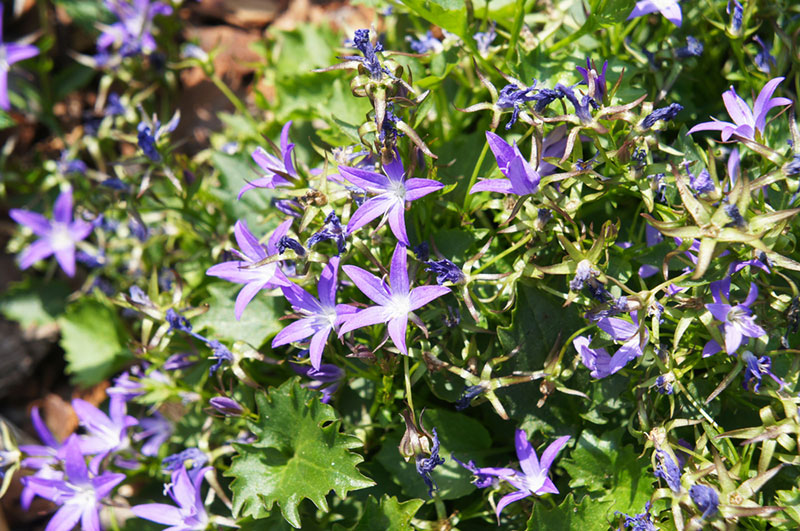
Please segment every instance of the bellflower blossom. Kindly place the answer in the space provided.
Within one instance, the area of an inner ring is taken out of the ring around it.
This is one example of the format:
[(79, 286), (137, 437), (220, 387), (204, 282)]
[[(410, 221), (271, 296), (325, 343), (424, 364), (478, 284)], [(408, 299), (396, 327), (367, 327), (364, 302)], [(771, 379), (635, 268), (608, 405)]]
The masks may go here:
[(379, 43), (373, 45), (370, 39), (370, 32), (367, 28), (354, 31), (353, 46), (363, 53), (363, 57), (357, 56), (344, 56), (339, 58), (361, 63), (367, 71), (372, 79), (377, 80), (382, 79), (383, 74), (391, 75), (386, 68), (382, 66), (376, 54), (383, 51), (383, 46)]
[(451, 261), (445, 258), (437, 261), (431, 260), (425, 261), (426, 271), (432, 272), (436, 274), (436, 278), (437, 284), (441, 285), (448, 281), (456, 284), (462, 282), (464, 279), (464, 275), (461, 269)]
[(126, 413), (126, 401), (121, 395), (111, 396), (109, 403), (109, 416), (88, 402), (77, 398), (72, 401), (72, 405), (81, 425), (87, 430), (88, 435), (80, 439), (80, 448), (83, 454), (96, 456), (90, 461), (90, 467), (93, 473), (97, 473), (101, 461), (110, 453), (126, 448), (129, 444), (127, 432), (130, 427), (138, 425), (139, 421)]
[(209, 526), (209, 520), (200, 491), (205, 471), (212, 469), (209, 467), (205, 468), (191, 478), (183, 466), (172, 473), (170, 484), (166, 484), (166, 492), (178, 506), (176, 507), (168, 504), (154, 503), (138, 505), (131, 508), (132, 513), (140, 518), (169, 526), (168, 531), (203, 531)]
[(3, 20), (2, 9), (3, 5), (0, 2), (0, 108), (4, 110), (9, 110), (11, 106), (8, 95), (7, 80), (10, 66), (17, 62), (28, 59), (37, 55), (41, 52), (35, 45), (8, 43), (4, 43), (2, 39), (2, 32)]
[(102, 26), (103, 32), (97, 40), (97, 47), (101, 54), (107, 52), (108, 48), (115, 44), (119, 46), (120, 53), (123, 57), (135, 55), (143, 52), (148, 54), (156, 50), (156, 43), (152, 34), (153, 20), (156, 15), (168, 15), (172, 13), (172, 7), (165, 2), (146, 0), (105, 0), (106, 7), (118, 17), (119, 21), (109, 26)]
[(608, 60), (604, 61), (602, 72), (598, 75), (594, 62), (587, 56), (586, 63), (586, 68), (578, 66), (576, 68), (583, 78), (582, 85), (589, 85), (589, 77), (595, 77), (595, 93), (591, 96), (600, 101), (604, 99), (606, 92), (606, 75), (608, 64)]
[(152, 416), (143, 418), (139, 421), (139, 427), (143, 430), (133, 435), (134, 441), (145, 441), (141, 448), (141, 453), (146, 456), (152, 457), (157, 456), (160, 448), (171, 437), (173, 430), (172, 423), (157, 411), (154, 411)]
[(292, 182), (287, 178), (296, 179), (299, 178), (292, 159), (292, 154), (295, 144), (289, 141), (289, 131), (293, 121), (288, 121), (282, 128), (280, 139), (280, 158), (268, 153), (261, 147), (256, 148), (251, 155), (253, 160), (264, 172), (262, 176), (248, 183), (239, 191), (237, 199), (241, 199), (243, 193), (256, 188), (274, 188), (278, 186), (291, 186)]
[(323, 351), (329, 335), (333, 331), (349, 316), (357, 311), (356, 307), (345, 304), (336, 304), (337, 279), (339, 262), (339, 257), (332, 257), (323, 270), (318, 283), (318, 298), (311, 295), (303, 289), (294, 284), (281, 288), (285, 297), (296, 311), (300, 313), (302, 317), (281, 330), (272, 341), (272, 348), (304, 340), (311, 336), (309, 349), (311, 362), (314, 369), (320, 370)]
[(321, 364), (318, 369), (305, 365), (290, 363), (291, 368), (298, 374), (311, 379), (313, 381), (304, 383), (303, 382), (302, 386), (321, 392), (323, 396), (320, 401), (326, 404), (332, 400), (334, 394), (338, 389), (340, 385), (345, 378), (346, 374), (344, 370), (337, 366), (332, 364)]
[(509, 504), (534, 494), (539, 495), (547, 493), (559, 494), (559, 491), (548, 476), (549, 471), (556, 456), (570, 438), (570, 436), (562, 436), (551, 443), (544, 451), (540, 460), (529, 441), (524, 430), (516, 429), (515, 444), (517, 454), (522, 471), (501, 468), (497, 469), (485, 468), (479, 470), (485, 474), (497, 476), (518, 490), (506, 495), (499, 501), (496, 507), (496, 513), (498, 520), (502, 511)]
[(778, 384), (781, 389), (787, 384), (771, 371), (771, 358), (767, 356), (756, 357), (751, 351), (745, 351), (742, 356), (742, 359), (745, 363), (745, 370), (743, 380), (743, 386), (746, 390), (752, 388), (753, 392), (758, 393), (761, 385), (763, 376), (766, 375), (773, 379)]
[(625, 517), (624, 525), (626, 529), (630, 529), (632, 531), (657, 531), (652, 519), (652, 515), (650, 513), (651, 503), (648, 501), (645, 505), (645, 509), (643, 513), (636, 514), (635, 516), (630, 516), (626, 514), (617, 512), (616, 514), (623, 514)]
[(444, 184), (434, 180), (417, 178), (406, 179), (403, 165), (396, 151), (394, 159), (383, 167), (385, 175), (353, 167), (340, 166), (339, 170), (341, 175), (350, 182), (368, 192), (376, 194), (360, 206), (351, 217), (346, 228), (347, 236), (380, 216), (387, 218), (391, 229), (397, 240), (405, 246), (409, 245), (404, 215), (406, 202), (414, 201), (444, 187)]
[(432, 471), (439, 465), (445, 463), (445, 459), (439, 456), (440, 443), (436, 429), (433, 427), (433, 439), (431, 452), (429, 457), (424, 457), (423, 453), (416, 455), (415, 463), (417, 472), (422, 478), (428, 488), (428, 495), (431, 496), (434, 490), (438, 490), (438, 487), (431, 476)]
[(755, 56), (754, 61), (759, 70), (764, 73), (770, 75), (772, 68), (776, 67), (776, 60), (771, 54), (771, 46), (764, 42), (757, 34), (752, 39), (760, 46), (760, 50)]
[[(19, 450), (23, 452), (26, 456), (21, 463), (24, 468), (36, 470), (33, 476), (44, 479), (63, 479), (63, 473), (55, 467), (64, 459), (64, 445), (57, 440), (47, 427), (40, 414), (39, 408), (35, 406), (31, 412), (31, 419), (34, 427), (43, 445), (20, 445)], [(28, 510), (35, 496), (35, 491), (30, 485), (24, 484), (20, 499), (20, 504), (24, 510)]]
[(650, 129), (656, 122), (661, 121), (667, 122), (673, 120), (679, 112), (683, 110), (683, 106), (677, 103), (673, 103), (667, 106), (657, 109), (644, 118), (640, 125), (645, 130)]
[(729, 0), (726, 7), (726, 11), (731, 17), (731, 27), (732, 33), (737, 34), (741, 31), (743, 20), (743, 13), (744, 9), (741, 3), (736, 0)]
[(658, 478), (664, 479), (671, 490), (675, 493), (680, 493), (681, 489), (681, 471), (678, 465), (666, 451), (660, 449), (656, 451), (656, 465), (654, 471), (654, 475)]
[(346, 248), (344, 231), (339, 218), (333, 210), (326, 217), (323, 228), (310, 236), (306, 243), (309, 248), (323, 241), (334, 240), (337, 245), (337, 256), (345, 252)]
[(77, 436), (73, 435), (64, 444), (64, 463), (65, 477), (57, 479), (47, 479), (30, 475), (22, 480), (37, 495), (52, 501), (60, 506), (48, 524), (47, 531), (71, 531), (80, 520), (82, 531), (102, 531), (98, 514), (99, 501), (108, 496), (115, 487), (126, 478), (124, 474), (105, 472), (101, 475), (90, 474), (84, 459)]
[(272, 289), (279, 286), (289, 286), (290, 282), (281, 271), (277, 262), (273, 262), (259, 265), (259, 263), (278, 253), (277, 245), (281, 238), (286, 235), (293, 220), (284, 221), (271, 235), (265, 249), (248, 228), (245, 221), (240, 220), (235, 223), (234, 232), (240, 251), (233, 250), (240, 260), (227, 261), (213, 266), (208, 269), (206, 274), (244, 285), (237, 297), (235, 304), (235, 316), (238, 321), (247, 306), (257, 293), (263, 289)]
[(473, 35), (473, 37), (476, 42), (477, 48), (480, 53), (484, 56), (488, 51), (490, 46), (497, 36), (496, 29), (496, 23), (493, 21), (489, 26), (485, 32), (478, 32)]
[(675, 53), (676, 57), (681, 58), (697, 57), (701, 56), (704, 50), (703, 44), (697, 39), (691, 36), (687, 36), (687, 46), (676, 49)]
[(783, 97), (772, 98), (773, 93), (785, 77), (778, 77), (767, 82), (758, 95), (752, 109), (736, 92), (732, 85), (728, 91), (722, 94), (724, 104), (733, 123), (712, 119), (713, 121), (700, 123), (691, 128), (687, 134), (691, 134), (700, 131), (721, 131), (721, 141), (727, 141), (733, 136), (746, 139), (753, 140), (756, 133), (763, 134), (766, 124), (766, 116), (773, 107), (790, 105), (793, 101)]
[(704, 519), (717, 513), (719, 504), (719, 497), (716, 491), (711, 487), (704, 485), (694, 485), (689, 490), (690, 497), (697, 507), (704, 512), (701, 517)]
[[(750, 289), (746, 298), (742, 303), (732, 306), (729, 299), (730, 295), (731, 276), (722, 280), (713, 282), (710, 285), (714, 303), (704, 305), (717, 320), (723, 323), (720, 328), (724, 335), (725, 349), (728, 355), (733, 355), (742, 343), (745, 337), (758, 338), (768, 333), (756, 323), (750, 307), (758, 295), (758, 289), (755, 283), (751, 283)], [(723, 349), (713, 338), (705, 346), (703, 350), (703, 357), (711, 356)]]
[(646, 15), (657, 11), (679, 28), (682, 23), (682, 15), (678, 0), (639, 0), (630, 14), (627, 19), (628, 20)]
[(485, 191), (496, 192), (521, 196), (533, 194), (538, 190), (540, 176), (522, 155), (516, 143), (510, 145), (497, 135), (486, 130), (487, 141), (496, 159), (499, 168), (505, 179), (483, 179), (474, 185), (470, 190), (469, 194)]
[(157, 147), (158, 141), (164, 134), (175, 130), (180, 122), (180, 112), (176, 111), (168, 122), (162, 126), (160, 120), (155, 119), (152, 124), (148, 121), (143, 121), (138, 124), (137, 129), (137, 141), (144, 154), (153, 162), (160, 162), (162, 159)]
[(426, 34), (417, 39), (411, 36), (406, 36), (405, 40), (409, 43), (410, 48), (417, 54), (423, 54), (430, 52), (438, 53), (443, 50), (443, 46), (440, 40), (434, 37), (431, 31), (429, 29)]
[(345, 265), (343, 269), (359, 289), (377, 305), (361, 310), (347, 318), (339, 331), (339, 336), (356, 329), (380, 323), (387, 323), (389, 335), (395, 345), (404, 355), (408, 355), (405, 338), (409, 314), (436, 299), (450, 292), (449, 288), (442, 286), (420, 286), (410, 290), (407, 265), (406, 247), (398, 242), (393, 255), (390, 268), (390, 284), (357, 266)]
[(593, 336), (577, 336), (573, 341), (573, 346), (581, 357), (581, 361), (586, 368), (590, 369), (590, 375), (594, 378), (601, 379), (616, 373), (624, 367), (632, 358), (629, 352), (620, 349), (615, 353), (613, 357), (609, 355), (605, 348), (599, 348), (593, 349), (589, 346)]
[(53, 221), (49, 220), (40, 214), (20, 209), (11, 209), (8, 214), (14, 221), (31, 229), (39, 238), (22, 252), (19, 258), (19, 265), (21, 269), (26, 269), (35, 263), (54, 254), (63, 271), (71, 278), (75, 273), (75, 243), (84, 239), (92, 232), (93, 228), (91, 223), (79, 219), (73, 221), (73, 205), (72, 190), (68, 189), (59, 194), (53, 208)]

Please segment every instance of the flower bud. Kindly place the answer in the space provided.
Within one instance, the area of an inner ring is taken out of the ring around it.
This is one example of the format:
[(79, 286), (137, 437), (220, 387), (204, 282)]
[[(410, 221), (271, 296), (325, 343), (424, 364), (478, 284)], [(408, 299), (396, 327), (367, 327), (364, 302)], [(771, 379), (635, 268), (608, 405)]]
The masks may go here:
[(404, 419), (406, 426), (406, 430), (402, 438), (399, 446), (399, 450), (404, 459), (408, 462), (413, 458), (423, 455), (427, 456), (431, 454), (433, 443), (433, 436), (425, 430), (419, 428), (413, 417), (411, 411), (407, 409), (401, 413)]
[(209, 400), (210, 405), (218, 412), (225, 416), (235, 416), (233, 417), (241, 416), (244, 410), (240, 404), (229, 397), (219, 396), (218, 397), (214, 397)]

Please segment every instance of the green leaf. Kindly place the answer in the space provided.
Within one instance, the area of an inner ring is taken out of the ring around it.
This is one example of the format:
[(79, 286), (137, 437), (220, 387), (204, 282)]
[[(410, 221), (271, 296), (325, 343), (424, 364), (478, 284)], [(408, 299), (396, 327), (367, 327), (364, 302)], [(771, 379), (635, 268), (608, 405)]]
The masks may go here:
[(592, 17), (601, 24), (606, 25), (610, 25), (625, 21), (634, 8), (635, 0), (594, 0), (591, 4)]
[(368, 487), (375, 484), (359, 472), (356, 466), (364, 458), (348, 450), (361, 446), (361, 441), (356, 437), (339, 432), (339, 421), (333, 408), (320, 402), (318, 393), (300, 386), (297, 379), (292, 379), (276, 389), (272, 388), (268, 394), (257, 394), (258, 421), (249, 423), (251, 431), (258, 438), (252, 445), (234, 444), (238, 453), (226, 475), (235, 479), (232, 483), (234, 515), (262, 518), (277, 502), (285, 519), (297, 529), (301, 526), (298, 506), (305, 497), (311, 500), (321, 511), (328, 512), (328, 506), (325, 496), (332, 490), (343, 499), (349, 491)]
[[(422, 417), (422, 424), (430, 433), (435, 427), (441, 444), (440, 455), (446, 459), (445, 463), (436, 467), (431, 475), (439, 489), (439, 496), (443, 499), (455, 499), (473, 492), (475, 488), (470, 482), (471, 474), (452, 459), (452, 454), (459, 458), (467, 458), (483, 452), (491, 447), (491, 438), (488, 431), (476, 420), (466, 415), (445, 410), (427, 409)], [(400, 454), (398, 448), (404, 427), (388, 435), (376, 457), (383, 467), (391, 474), (393, 479), (409, 497), (428, 498), (427, 486), (417, 472), (414, 462), (406, 462)]]
[(208, 289), (210, 297), (204, 302), (209, 305), (209, 310), (194, 320), (193, 325), (197, 331), (208, 330), (212, 331), (216, 340), (241, 340), (257, 348), (262, 345), (268, 337), (275, 334), (284, 327), (277, 319), (284, 314), (285, 303), (283, 297), (271, 297), (263, 293), (258, 294), (249, 304), (245, 310), (240, 320), (236, 321), (234, 313), (235, 299), (242, 286), (228, 283), (211, 284)]
[(463, 0), (401, 0), (404, 5), (426, 20), (466, 40), (472, 38), (467, 33), (467, 22), (466, 13)]
[(63, 335), (59, 344), (64, 349), (68, 372), (73, 383), (86, 387), (97, 384), (115, 373), (131, 355), (125, 347), (126, 334), (118, 317), (113, 309), (96, 300), (83, 299), (67, 307), (65, 315), (57, 319)]
[(64, 313), (67, 298), (70, 293), (70, 289), (66, 284), (56, 281), (45, 283), (36, 282), (31, 279), (13, 284), (0, 298), (0, 313), (8, 319), (19, 322), (23, 328), (48, 325), (55, 322), (58, 317)]
[[(410, 521), (424, 502), (418, 498), (400, 503), (396, 497), (390, 497), (384, 494), (379, 503), (373, 496), (369, 496), (366, 502), (364, 512), (356, 525), (350, 528), (349, 531), (404, 531), (411, 529)], [(334, 526), (334, 531), (339, 531), (346, 528), (340, 526)]]
[(622, 446), (619, 442), (621, 435), (620, 430), (614, 430), (599, 437), (588, 431), (583, 431), (568, 459), (561, 460), (560, 464), (569, 474), (571, 478), (569, 485), (572, 489), (583, 488), (590, 492), (603, 492), (599, 499), (610, 504), (611, 510), (629, 513), (634, 512), (641, 512), (652, 491), (652, 476), (647, 469), (648, 461), (638, 459), (637, 454), (631, 446)]
[[(519, 352), (508, 364), (511, 371), (533, 371), (542, 370), (547, 356), (555, 346), (560, 347), (570, 334), (585, 325), (579, 316), (575, 305), (564, 308), (561, 300), (535, 287), (519, 283), (517, 289), (517, 303), (513, 311), (511, 326), (498, 328), (498, 337), (506, 352), (510, 352), (519, 346)], [(533, 384), (523, 384), (504, 389), (501, 395), (511, 398), (507, 413), (514, 418), (523, 418), (528, 412), (538, 416), (553, 414), (552, 411), (545, 413), (536, 408), (536, 400), (531, 397)], [(554, 429), (558, 426), (550, 424)]]
[(606, 514), (611, 503), (594, 500), (590, 500), (588, 496), (584, 496), (578, 505), (575, 501), (571, 492), (558, 507), (549, 510), (541, 503), (534, 503), (534, 508), (527, 525), (527, 531), (550, 529), (584, 531), (608, 531), (609, 525)]

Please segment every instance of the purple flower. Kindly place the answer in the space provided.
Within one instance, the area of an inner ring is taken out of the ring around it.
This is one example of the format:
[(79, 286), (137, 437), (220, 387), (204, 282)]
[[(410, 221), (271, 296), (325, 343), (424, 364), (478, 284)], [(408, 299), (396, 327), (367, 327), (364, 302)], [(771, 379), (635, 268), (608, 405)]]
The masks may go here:
[(138, 124), (137, 129), (137, 141), (144, 154), (153, 162), (160, 162), (162, 159), (157, 147), (158, 140), (166, 133), (174, 131), (177, 127), (180, 121), (180, 112), (176, 111), (170, 120), (162, 126), (160, 120), (156, 119), (152, 123), (149, 121), (143, 121)]
[(191, 461), (191, 468), (194, 472), (199, 469), (208, 462), (208, 456), (197, 448), (192, 447), (184, 450), (178, 453), (168, 456), (162, 460), (162, 467), (167, 470), (172, 471), (177, 471), (181, 469), (185, 469), (186, 462)]
[(343, 266), (344, 270), (359, 289), (376, 304), (351, 315), (344, 323), (339, 331), (339, 336), (356, 329), (380, 323), (387, 323), (389, 335), (395, 345), (404, 355), (408, 354), (405, 337), (409, 314), (436, 299), (450, 292), (449, 288), (442, 286), (420, 286), (410, 290), (407, 266), (406, 246), (398, 243), (393, 254), (390, 270), (390, 286), (384, 281), (359, 267), (350, 265)]
[(455, 405), (455, 408), (458, 412), (467, 409), (470, 405), (472, 400), (487, 390), (484, 386), (479, 384), (480, 385), (475, 385), (466, 387), (459, 398)]
[(639, 0), (630, 14), (627, 19), (628, 20), (652, 13), (658, 11), (671, 22), (680, 28), (682, 21), (682, 15), (678, 0)]
[(766, 43), (757, 35), (752, 38), (760, 47), (760, 51), (755, 55), (754, 61), (760, 71), (768, 75), (770, 74), (772, 68), (776, 66), (776, 59), (770, 54), (771, 46)]
[(422, 478), (428, 488), (428, 495), (432, 496), (433, 490), (439, 490), (431, 476), (432, 471), (439, 465), (444, 463), (445, 459), (439, 456), (440, 443), (438, 437), (437, 431), (433, 427), (433, 443), (430, 456), (426, 457), (422, 454), (417, 454), (415, 462), (417, 472)]
[(107, 415), (91, 404), (81, 399), (73, 399), (72, 404), (81, 425), (87, 430), (88, 435), (80, 440), (80, 449), (83, 454), (96, 456), (90, 462), (90, 469), (96, 474), (100, 463), (109, 453), (123, 449), (130, 445), (127, 433), (129, 428), (138, 424), (138, 420), (126, 414), (126, 401), (121, 395), (111, 396), (109, 403), (109, 415)]
[(702, 55), (704, 48), (703, 44), (697, 39), (691, 36), (687, 36), (687, 46), (679, 48), (675, 50), (676, 57), (681, 58), (698, 57)]
[(466, 464), (451, 455), (451, 458), (457, 463), (471, 472), (475, 476), (472, 482), (477, 488), (484, 488), (497, 485), (500, 477), (510, 476), (517, 472), (510, 468), (501, 468), (487, 467), (479, 468), (472, 459)]
[(660, 449), (656, 451), (656, 464), (654, 474), (657, 478), (661, 478), (665, 480), (671, 490), (677, 494), (681, 492), (681, 472), (679, 467), (668, 453)]
[(98, 513), (98, 502), (109, 494), (125, 478), (125, 474), (105, 472), (101, 475), (90, 475), (83, 456), (77, 436), (73, 435), (66, 442), (64, 446), (65, 455), (64, 462), (65, 477), (54, 479), (31, 476), (23, 479), (26, 485), (37, 495), (61, 505), (47, 526), (46, 531), (71, 531), (80, 520), (82, 531), (101, 531)]
[(367, 29), (360, 29), (355, 31), (353, 41), (353, 46), (363, 53), (363, 57), (355, 56), (346, 56), (341, 59), (357, 61), (363, 65), (373, 80), (378, 80), (382, 79), (383, 74), (389, 72), (381, 64), (375, 52), (382, 52), (383, 48), (381, 44), (373, 45), (370, 39), (370, 31)]
[(771, 358), (765, 355), (757, 358), (751, 351), (745, 351), (742, 356), (742, 359), (745, 363), (745, 369), (743, 381), (743, 387), (746, 389), (751, 389), (758, 394), (761, 385), (763, 376), (766, 375), (770, 377), (779, 384), (780, 389), (784, 387), (786, 383), (774, 374), (771, 370)]
[[(33, 407), (31, 413), (33, 425), (43, 445), (22, 445), (18, 448), (27, 456), (20, 462), (23, 467), (36, 471), (33, 477), (45, 479), (61, 479), (64, 473), (56, 468), (64, 456), (64, 445), (59, 443), (47, 427), (40, 415), (38, 407)], [(34, 489), (29, 485), (25, 484), (20, 497), (20, 503), (23, 509), (28, 510), (36, 494)]]
[(443, 47), (441, 41), (434, 37), (431, 31), (429, 29), (425, 35), (417, 39), (411, 36), (406, 36), (405, 40), (409, 43), (410, 48), (417, 54), (424, 54), (430, 51), (437, 53), (442, 51)]
[(152, 34), (153, 20), (156, 15), (168, 15), (172, 13), (172, 7), (163, 2), (151, 2), (151, 0), (105, 0), (106, 7), (118, 17), (119, 21), (109, 26), (103, 26), (104, 31), (97, 40), (98, 49), (102, 55), (113, 45), (118, 45), (121, 56), (129, 56), (141, 53), (152, 53), (156, 48), (156, 43)]
[(234, 232), (240, 251), (233, 250), (240, 260), (228, 261), (212, 266), (207, 270), (206, 274), (244, 285), (237, 297), (235, 304), (235, 318), (239, 320), (245, 308), (258, 292), (264, 289), (272, 289), (279, 286), (289, 286), (290, 282), (281, 271), (277, 262), (258, 264), (271, 256), (278, 254), (277, 245), (281, 238), (285, 236), (292, 222), (291, 220), (284, 221), (271, 235), (265, 249), (258, 240), (249, 230), (245, 221), (240, 220), (235, 223)]
[(729, 0), (725, 10), (731, 17), (731, 27), (732, 33), (737, 34), (741, 31), (743, 20), (743, 13), (744, 9), (741, 3), (736, 0)]
[(368, 192), (378, 194), (361, 205), (351, 217), (346, 228), (347, 236), (380, 216), (387, 218), (392, 231), (396, 238), (405, 246), (409, 245), (404, 215), (406, 201), (413, 201), (440, 189), (445, 186), (436, 180), (415, 178), (406, 179), (403, 165), (396, 151), (395, 156), (391, 162), (383, 166), (385, 175), (366, 170), (353, 167), (340, 166), (339, 170), (342, 176), (350, 182)]
[(497, 135), (487, 130), (486, 135), (487, 141), (496, 159), (499, 169), (506, 179), (484, 179), (477, 183), (471, 188), (470, 193), (489, 191), (522, 196), (535, 193), (538, 189), (540, 179), (540, 175), (528, 162), (522, 155), (516, 143), (510, 145)]
[(699, 194), (708, 193), (715, 191), (715, 185), (707, 169), (702, 169), (696, 177), (690, 169), (688, 162), (684, 164), (686, 171), (690, 178), (689, 183), (689, 187)]
[(623, 343), (617, 353), (623, 352), (623, 354), (631, 359), (642, 355), (644, 346), (649, 342), (649, 333), (646, 327), (644, 329), (644, 339), (640, 340), (638, 319), (637, 312), (631, 312), (633, 322), (614, 317), (600, 319), (597, 324), (599, 328), (606, 332), (615, 340)]
[(436, 274), (437, 278), (436, 277), (437, 284), (441, 285), (448, 281), (455, 284), (462, 282), (464, 279), (464, 275), (461, 269), (451, 261), (446, 258), (438, 261), (430, 260), (425, 261), (426, 271), (432, 272)]
[(295, 363), (290, 363), (291, 368), (298, 374), (311, 379), (313, 381), (302, 384), (305, 387), (322, 392), (321, 402), (326, 404), (330, 402), (334, 394), (344, 379), (346, 374), (344, 370), (337, 366), (332, 364), (321, 364), (318, 369), (307, 365), (302, 365)]
[(713, 515), (718, 511), (719, 501), (719, 497), (716, 491), (711, 487), (704, 485), (694, 485), (689, 490), (690, 497), (699, 509), (703, 511), (702, 516), (703, 519)]
[(756, 133), (763, 134), (766, 123), (766, 116), (771, 109), (777, 106), (784, 106), (793, 103), (790, 99), (780, 97), (772, 99), (772, 95), (784, 78), (778, 77), (767, 82), (760, 92), (752, 109), (742, 98), (737, 95), (732, 85), (728, 91), (722, 94), (724, 104), (733, 123), (712, 119), (713, 121), (697, 124), (689, 130), (688, 134), (700, 131), (721, 131), (721, 141), (727, 141), (733, 136), (746, 139), (753, 140)]
[(627, 365), (636, 356), (631, 356), (631, 352), (621, 349), (616, 352), (613, 357), (609, 355), (605, 348), (601, 348), (593, 349), (589, 347), (592, 337), (577, 336), (573, 341), (573, 346), (580, 355), (583, 365), (591, 371), (590, 374), (593, 378), (604, 378), (617, 372)]
[(141, 448), (141, 453), (146, 456), (153, 457), (157, 455), (161, 447), (170, 437), (173, 431), (172, 423), (157, 411), (154, 411), (152, 416), (143, 418), (139, 422), (139, 427), (143, 430), (133, 435), (134, 441), (145, 441)]
[(16, 222), (29, 228), (40, 238), (26, 248), (21, 254), (19, 260), (20, 269), (26, 269), (35, 263), (54, 254), (63, 271), (71, 278), (75, 273), (75, 243), (86, 238), (93, 230), (91, 223), (81, 220), (73, 220), (72, 205), (73, 207), (72, 190), (69, 189), (60, 193), (53, 207), (53, 221), (49, 220), (40, 214), (20, 209), (10, 209), (9, 216)]
[(241, 199), (242, 195), (249, 190), (256, 188), (274, 188), (278, 186), (291, 186), (292, 182), (286, 178), (296, 179), (298, 176), (293, 163), (292, 154), (295, 144), (289, 142), (289, 131), (293, 121), (288, 121), (282, 129), (280, 139), (280, 158), (267, 153), (263, 148), (259, 147), (251, 154), (252, 158), (264, 173), (259, 178), (247, 183), (239, 192), (237, 198)]
[(345, 252), (346, 248), (344, 230), (338, 217), (333, 210), (327, 215), (323, 228), (319, 231), (315, 233), (308, 239), (307, 244), (309, 248), (323, 241), (334, 240), (337, 245), (337, 256)]
[(356, 307), (345, 304), (336, 304), (337, 278), (339, 261), (339, 257), (332, 257), (323, 270), (318, 283), (318, 293), (319, 299), (292, 283), (282, 289), (284, 295), (295, 310), (301, 314), (302, 318), (294, 322), (283, 329), (276, 335), (272, 342), (272, 348), (274, 348), (311, 337), (309, 349), (312, 366), (316, 369), (320, 368), (323, 351), (330, 333), (338, 327), (347, 317), (357, 311)]
[[(766, 331), (756, 323), (750, 305), (757, 299), (758, 291), (756, 284), (752, 283), (747, 297), (742, 303), (732, 306), (729, 300), (730, 292), (731, 276), (719, 281), (712, 282), (710, 286), (714, 303), (704, 305), (715, 318), (723, 323), (721, 329), (724, 335), (725, 347), (726, 352), (730, 355), (736, 352), (745, 337), (757, 338), (766, 335)], [(707, 357), (720, 351), (721, 347), (714, 339), (704, 346), (703, 357)]]
[(604, 61), (602, 73), (598, 74), (594, 63), (588, 56), (586, 62), (586, 68), (578, 66), (576, 68), (580, 73), (583, 78), (583, 82), (581, 84), (589, 86), (590, 84), (590, 77), (594, 78), (595, 88), (594, 94), (590, 94), (590, 96), (599, 101), (603, 100), (606, 93), (606, 76), (608, 61)]
[[(518, 490), (506, 495), (497, 503), (496, 512), (498, 520), (503, 509), (509, 504), (534, 494), (539, 495), (547, 493), (558, 494), (559, 491), (548, 476), (549, 470), (556, 456), (570, 438), (570, 436), (562, 436), (551, 443), (544, 451), (540, 460), (528, 440), (524, 430), (518, 429), (516, 433), (515, 442), (516, 450), (522, 472), (511, 470), (511, 474), (507, 473), (509, 469), (499, 469), (494, 475), (507, 482)], [(491, 469), (481, 469), (485, 473), (492, 474)]]
[(204, 473), (209, 467), (194, 475), (194, 479), (191, 478), (183, 466), (172, 473), (170, 484), (166, 484), (166, 492), (178, 506), (158, 503), (145, 504), (132, 507), (131, 510), (137, 517), (165, 525), (169, 525), (168, 531), (202, 531), (208, 527), (209, 521), (200, 491)]
[(483, 55), (487, 53), (492, 42), (496, 39), (497, 35), (495, 28), (496, 28), (496, 24), (493, 20), (485, 32), (478, 32), (473, 35), (473, 37), (476, 42), (478, 51)]
[(657, 531), (651, 516), (650, 511), (651, 503), (647, 502), (645, 505), (645, 511), (634, 516), (630, 516), (626, 514), (617, 512), (616, 514), (624, 514), (625, 518), (624, 525), (626, 529), (631, 529), (631, 531)]
[(209, 399), (209, 404), (218, 412), (225, 416), (229, 416), (236, 417), (241, 416), (244, 410), (241, 405), (230, 397), (222, 396), (216, 396)]
[(640, 125), (645, 130), (650, 129), (656, 122), (661, 121), (667, 122), (673, 120), (682, 109), (683, 111), (683, 106), (677, 103), (673, 103), (667, 106), (657, 109), (644, 118)]
[(2, 10), (2, 3), (0, 3), (0, 107), (4, 110), (9, 110), (11, 106), (8, 95), (7, 78), (11, 66), (15, 63), (38, 55), (40, 51), (36, 46), (11, 43), (4, 43), (2, 40), (2, 29), (3, 23)]

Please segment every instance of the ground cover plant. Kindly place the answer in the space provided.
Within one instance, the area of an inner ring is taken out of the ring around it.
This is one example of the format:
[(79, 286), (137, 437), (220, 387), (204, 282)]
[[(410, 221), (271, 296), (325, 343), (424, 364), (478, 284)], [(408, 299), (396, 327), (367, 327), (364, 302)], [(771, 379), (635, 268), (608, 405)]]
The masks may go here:
[[(24, 274), (0, 295), (0, 313), (25, 329), (56, 328), (79, 428), (57, 435), (37, 403), (27, 411), (29, 422), (0, 422), (0, 495), (25, 508), (48, 530), (153, 529), (494, 529), (796, 529), (800, 526), (799, 435), (800, 252), (797, 242), (800, 177), (800, 134), (795, 115), (800, 79), (800, 4), (784, 1), (572, 0), (362, 1), (369, 22), (356, 26), (324, 20), (268, 30), (251, 44), (253, 77), (243, 91), (229, 88), (216, 60), (224, 47), (201, 46), (182, 31), (197, 2), (134, 0), (36, 2), (36, 30), (12, 34), (12, 6), (5, 5), (0, 67), (2, 203), (8, 214), (7, 248)], [(186, 71), (206, 79), (230, 104), (201, 135), (181, 125), (195, 118), (181, 108)], [(75, 118), (58, 112), (78, 97), (92, 104)], [(82, 37), (64, 51), (62, 25)]]

